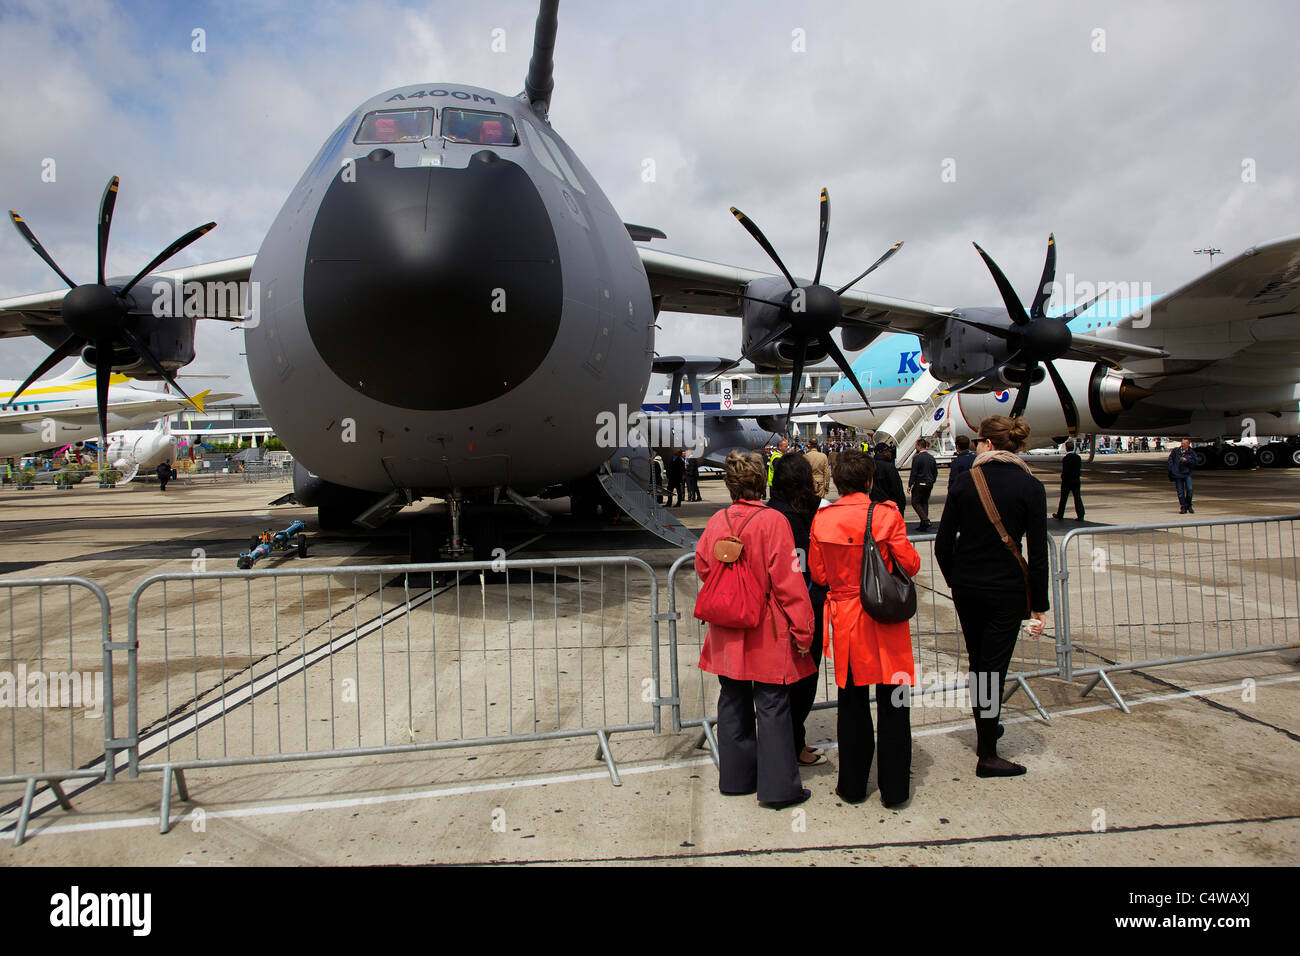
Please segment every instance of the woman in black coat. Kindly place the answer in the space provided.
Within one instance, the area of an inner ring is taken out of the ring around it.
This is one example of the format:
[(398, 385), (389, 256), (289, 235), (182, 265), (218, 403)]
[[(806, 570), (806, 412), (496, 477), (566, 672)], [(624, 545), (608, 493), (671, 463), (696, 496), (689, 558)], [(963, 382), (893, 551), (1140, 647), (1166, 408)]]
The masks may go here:
[[(819, 668), (823, 650), (823, 611), (828, 589), (812, 582), (807, 563), (812, 519), (820, 505), (810, 464), (802, 453), (787, 453), (775, 461), (769, 506), (785, 515), (790, 524), (794, 539), (798, 559), (815, 613), (814, 635), (811, 651), (812, 659)], [(814, 749), (806, 746), (805, 722), (816, 696), (819, 671), (796, 682), (790, 689), (790, 707), (793, 726), (796, 761), (803, 767), (826, 763), (826, 757)]]
[[(1045, 488), (1016, 454), (1024, 445), (1030, 430), (1023, 421), (995, 415), (982, 421), (974, 447), (977, 456), (970, 471), (959, 474), (951, 482), (935, 543), (935, 557), (950, 588), (968, 651), (971, 701), (977, 732), (977, 777), (1010, 776), (1025, 774), (1026, 767), (997, 756), (1003, 684), (1023, 620), (1033, 617), (1033, 637), (1040, 635), (1049, 605)], [(980, 499), (976, 472), (982, 475), (1008, 538), (1019, 548), (1023, 537), (1028, 549), (1027, 566), (1005, 545)]]

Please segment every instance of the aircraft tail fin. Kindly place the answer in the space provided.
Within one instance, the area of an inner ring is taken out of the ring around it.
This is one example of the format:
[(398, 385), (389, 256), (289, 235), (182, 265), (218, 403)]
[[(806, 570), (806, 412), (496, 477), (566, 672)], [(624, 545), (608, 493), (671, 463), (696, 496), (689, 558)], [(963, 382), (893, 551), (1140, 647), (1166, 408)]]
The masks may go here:
[(558, 10), (559, 0), (541, 0), (535, 31), (533, 50), (525, 80), (524, 96), (535, 112), (543, 119), (547, 118), (554, 85), (553, 73), (555, 40), (558, 27)]

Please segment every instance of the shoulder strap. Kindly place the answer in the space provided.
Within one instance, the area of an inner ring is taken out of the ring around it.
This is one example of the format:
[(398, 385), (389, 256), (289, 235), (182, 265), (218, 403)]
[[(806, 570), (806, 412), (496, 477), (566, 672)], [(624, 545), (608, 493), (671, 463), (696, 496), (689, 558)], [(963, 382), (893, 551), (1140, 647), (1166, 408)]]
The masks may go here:
[(976, 466), (971, 469), (971, 474), (986, 515), (994, 527), (1004, 545), (1016, 558), (1025, 580), (1026, 598), (1026, 612), (1032, 611), (1032, 601), (1029, 569), (1017, 543), (1010, 537), (1003, 524), (982, 471), (982, 466)]
[(727, 524), (729, 531), (733, 537), (739, 539), (740, 534), (752, 518), (761, 511), (766, 509), (767, 505), (761, 505), (751, 509), (749, 513), (740, 524), (740, 528), (736, 529), (732, 526), (729, 508), (724, 509), (724, 518)]

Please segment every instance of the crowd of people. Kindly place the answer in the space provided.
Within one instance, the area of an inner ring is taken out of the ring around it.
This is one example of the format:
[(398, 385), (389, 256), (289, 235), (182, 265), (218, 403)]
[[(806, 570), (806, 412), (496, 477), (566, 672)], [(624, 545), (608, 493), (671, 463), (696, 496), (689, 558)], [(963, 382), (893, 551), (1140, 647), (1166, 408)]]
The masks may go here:
[[(921, 558), (907, 535), (904, 488), (888, 444), (832, 442), (825, 446), (792, 446), (784, 439), (768, 456), (735, 450), (726, 457), (724, 479), (732, 503), (713, 515), (698, 542), (694, 563), (704, 592), (712, 575), (743, 575), (765, 598), (752, 626), (710, 621), (698, 666), (719, 678), (718, 749), (722, 793), (755, 796), (765, 807), (786, 808), (811, 798), (799, 771), (827, 762), (826, 755), (808, 745), (805, 724), (814, 699), (823, 654), (832, 660), (838, 695), (838, 798), (854, 805), (867, 799), (870, 768), (877, 759), (880, 799), (889, 808), (906, 803), (911, 797), (910, 689), (917, 680), (909, 620), (873, 611), (863, 592), (879, 566), (890, 576), (917, 574)], [(995, 415), (981, 423), (973, 448), (959, 448), (935, 541), (936, 558), (953, 596), (970, 663), (971, 709), (977, 732), (976, 773), (979, 777), (1019, 776), (1026, 768), (998, 755), (1003, 681), (1020, 633), (1040, 635), (1049, 603), (1045, 489), (1018, 457), (1030, 433), (1024, 422)], [(923, 440), (918, 445), (908, 484), (923, 529), (929, 526), (928, 499), (938, 472)], [(875, 552), (884, 560), (864, 576), (864, 561)], [(838, 497), (828, 501), (832, 478)]]

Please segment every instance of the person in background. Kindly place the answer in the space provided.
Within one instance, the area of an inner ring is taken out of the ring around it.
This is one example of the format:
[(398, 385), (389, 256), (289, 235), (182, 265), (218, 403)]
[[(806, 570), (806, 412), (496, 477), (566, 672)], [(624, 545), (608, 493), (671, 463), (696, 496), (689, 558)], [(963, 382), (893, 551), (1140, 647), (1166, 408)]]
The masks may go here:
[(1192, 470), (1196, 467), (1197, 461), (1196, 454), (1191, 448), (1191, 440), (1183, 437), (1179, 447), (1170, 452), (1167, 465), (1170, 476), (1174, 479), (1176, 491), (1180, 506), (1180, 514), (1195, 513), (1192, 506), (1193, 496)]
[(779, 441), (775, 451), (770, 454), (767, 461), (767, 487), (770, 489), (774, 475), (773, 473), (775, 464), (782, 456), (788, 452), (790, 445), (788, 439), (782, 437)]
[(815, 444), (805, 455), (807, 462), (810, 466), (816, 491), (817, 497), (824, 499), (829, 495), (831, 480), (829, 461), (825, 453)]
[(894, 503), (902, 515), (906, 507), (906, 496), (901, 478), (893, 462), (893, 448), (887, 443), (881, 440), (876, 447), (874, 465), (874, 477), (869, 493), (872, 500), (879, 502), (890, 501)]
[[(967, 647), (971, 704), (977, 732), (977, 777), (998, 777), (1024, 774), (1027, 768), (997, 755), (1003, 685), (1023, 621), (1031, 617), (1035, 623), (1030, 632), (1036, 638), (1041, 632), (1048, 607), (1049, 564), (1046, 525), (1046, 497), (1044, 487), (1017, 455), (1030, 434), (1023, 420), (994, 415), (982, 421), (975, 444), (977, 459), (969, 472), (958, 476), (949, 488), (935, 543), (935, 557), (949, 586)], [(978, 479), (985, 481), (991, 501), (1008, 540), (1016, 545), (1014, 554), (996, 527), (982, 499)], [(1023, 537), (1028, 549), (1027, 560), (1018, 546)]]
[(1085, 512), (1081, 497), (1081, 457), (1076, 453), (1073, 441), (1067, 441), (1065, 445), (1066, 454), (1063, 460), (1061, 478), (1061, 487), (1059, 504), (1053, 517), (1058, 521), (1063, 520), (1064, 510), (1067, 503), (1067, 497), (1073, 493), (1077, 521), (1083, 521)]
[(959, 435), (955, 440), (957, 454), (951, 462), (948, 483), (950, 488), (955, 479), (960, 473), (969, 470), (975, 459), (975, 455), (971, 450), (971, 441), (966, 435)]
[(929, 446), (925, 439), (917, 439), (916, 449), (911, 462), (908, 484), (911, 495), (912, 506), (920, 520), (917, 530), (922, 533), (928, 531), (931, 526), (928, 510), (930, 496), (937, 477), (937, 464), (933, 456), (926, 450)]
[(673, 453), (667, 467), (668, 487), (668, 506), (673, 507), (672, 498), (675, 491), (677, 497), (677, 503), (676, 507), (680, 507), (685, 497), (685, 478), (686, 468), (685, 451), (680, 449)]
[(165, 461), (159, 464), (155, 470), (157, 476), (160, 484), (160, 491), (165, 492), (168, 481), (173, 478), (173, 472), (171, 464)]
[(748, 630), (709, 625), (698, 667), (719, 677), (718, 725), (719, 789), (724, 795), (757, 795), (759, 802), (775, 810), (807, 801), (812, 793), (802, 786), (795, 754), (789, 692), (793, 684), (817, 670), (810, 656), (814, 615), (798, 562), (790, 523), (778, 512), (761, 504), (767, 468), (758, 453), (731, 451), (726, 458), (723, 475), (733, 503), (713, 515), (697, 543), (695, 569), (702, 584), (721, 567), (713, 551), (718, 540), (737, 531), (743, 544), (742, 572), (753, 574), (767, 598), (758, 625)]
[[(814, 629), (810, 655), (815, 667), (819, 668), (823, 649), (823, 610), (827, 589), (813, 582), (807, 568), (807, 560), (812, 520), (822, 502), (815, 488), (813, 471), (805, 455), (788, 454), (777, 462), (774, 472), (774, 483), (771, 489), (770, 507), (784, 515), (790, 524), (796, 551), (814, 612)], [(802, 765), (812, 766), (826, 763), (826, 757), (819, 751), (806, 746), (805, 724), (816, 696), (819, 674), (815, 669), (812, 674), (799, 680), (790, 689), (790, 704), (796, 760)]]
[[(911, 576), (920, 570), (920, 556), (908, 540), (905, 521), (892, 502), (873, 503), (868, 494), (872, 486), (876, 462), (862, 452), (846, 451), (840, 457), (833, 477), (841, 497), (815, 515), (811, 532), (809, 567), (813, 582), (830, 589), (825, 622), (830, 625), (838, 700), (839, 775), (836, 793), (848, 804), (865, 801), (872, 759), (879, 753), (878, 779), (882, 803), (891, 808), (910, 798), (911, 745), (909, 688), (916, 680), (909, 622), (881, 623), (869, 617), (860, 599), (864, 536), (870, 512), (871, 533), (891, 574), (896, 563)], [(875, 688), (878, 731), (873, 726), (869, 701), (873, 684)]]
[(702, 497), (699, 489), (699, 460), (694, 457), (689, 457), (686, 462), (686, 482), (688, 498), (688, 502), (695, 502), (702, 501)]

